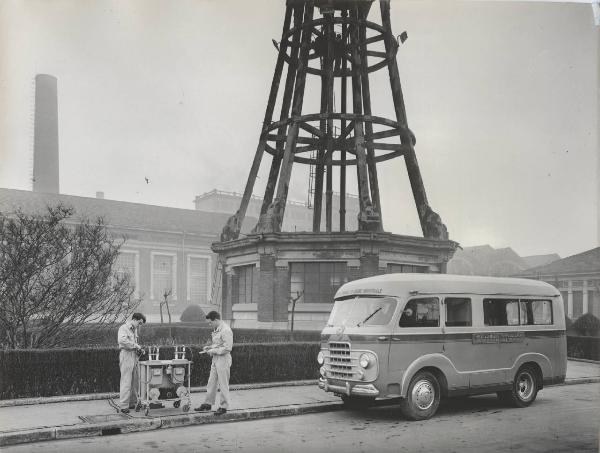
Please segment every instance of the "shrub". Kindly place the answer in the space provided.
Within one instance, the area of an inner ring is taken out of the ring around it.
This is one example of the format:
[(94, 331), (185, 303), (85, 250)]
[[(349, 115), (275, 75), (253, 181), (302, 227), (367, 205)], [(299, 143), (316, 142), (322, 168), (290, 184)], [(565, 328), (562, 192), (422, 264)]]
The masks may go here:
[(573, 330), (572, 329), (573, 321), (567, 316), (565, 316), (565, 327), (567, 331)]
[[(118, 348), (87, 349), (17, 350), (0, 351), (0, 399), (108, 392), (118, 392), (120, 379)], [(264, 344), (235, 344), (232, 353), (231, 383), (236, 384), (314, 379), (318, 378), (318, 366), (316, 358), (320, 347), (318, 343)], [(211, 358), (204, 354), (200, 355), (200, 347), (189, 346), (185, 356), (192, 361), (191, 386), (206, 386), (210, 370)], [(173, 348), (166, 346), (160, 348), (160, 359), (173, 359)]]
[(206, 316), (200, 305), (190, 305), (185, 308), (180, 317), (180, 322), (192, 322), (197, 323), (195, 322), (207, 324), (205, 316)]
[(599, 361), (600, 359), (600, 338), (588, 336), (573, 336), (569, 335), (567, 338), (567, 354), (569, 358), (576, 358)]
[(586, 313), (578, 318), (573, 324), (572, 327), (574, 329), (582, 335), (587, 336), (598, 335), (600, 332), (600, 320), (591, 313)]

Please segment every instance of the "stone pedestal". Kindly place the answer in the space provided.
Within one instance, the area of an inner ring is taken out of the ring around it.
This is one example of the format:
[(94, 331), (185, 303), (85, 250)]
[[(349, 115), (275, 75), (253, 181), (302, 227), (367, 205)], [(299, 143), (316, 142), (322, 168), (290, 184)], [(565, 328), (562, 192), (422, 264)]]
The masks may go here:
[[(219, 256), (223, 265), (222, 283), (223, 287), (222, 308), (223, 318), (229, 320), (233, 327), (287, 329), (291, 328), (292, 300), (298, 294), (291, 294), (290, 268), (293, 263), (343, 263), (345, 270), (341, 283), (369, 276), (393, 272), (415, 272), (444, 273), (447, 261), (451, 258), (457, 246), (454, 241), (406, 236), (382, 232), (347, 232), (315, 233), (282, 232), (249, 235), (245, 238), (223, 242), (213, 243), (212, 248)], [(300, 297), (294, 307), (294, 330), (321, 329), (325, 324), (333, 303), (331, 296), (323, 300), (306, 302)], [(241, 274), (240, 269), (244, 269), (245, 277), (243, 284), (246, 289), (243, 303), (239, 303), (240, 282), (235, 282)], [(252, 277), (250, 284), (248, 275), (251, 271)]]

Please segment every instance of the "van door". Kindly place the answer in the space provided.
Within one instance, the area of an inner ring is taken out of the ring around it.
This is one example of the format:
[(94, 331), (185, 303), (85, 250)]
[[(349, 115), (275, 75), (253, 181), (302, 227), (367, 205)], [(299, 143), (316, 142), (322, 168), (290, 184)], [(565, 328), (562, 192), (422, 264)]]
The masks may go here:
[(477, 368), (476, 360), (471, 356), (472, 342), (472, 301), (471, 297), (465, 296), (453, 296), (444, 298), (442, 306), (442, 321), (444, 336), (444, 354), (450, 361), (453, 367), (456, 371), (454, 375), (447, 375), (448, 386), (448, 390), (452, 392), (466, 392), (469, 388), (469, 378), (472, 371)]
[(472, 352), (471, 357), (476, 364), (470, 376), (470, 386), (472, 390), (482, 390), (500, 385), (507, 385), (512, 378), (509, 373), (516, 357), (522, 348), (523, 333), (519, 331), (519, 306), (518, 299), (499, 297), (483, 298), (481, 306), (481, 313), (483, 326), (472, 334)]
[(428, 354), (441, 353), (443, 348), (443, 342), (440, 324), (440, 297), (413, 297), (407, 301), (395, 326), (392, 335), (389, 360), (390, 382), (401, 382), (404, 373), (410, 364), (420, 357)]

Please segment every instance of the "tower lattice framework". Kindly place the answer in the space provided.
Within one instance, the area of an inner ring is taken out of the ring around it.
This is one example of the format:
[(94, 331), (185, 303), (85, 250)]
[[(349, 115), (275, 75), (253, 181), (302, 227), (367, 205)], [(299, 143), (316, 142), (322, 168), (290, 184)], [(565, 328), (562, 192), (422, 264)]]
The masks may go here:
[[(347, 169), (355, 166), (360, 210), (358, 221), (358, 231), (383, 231), (377, 165), (394, 158), (404, 157), (411, 187), (424, 237), (436, 239), (448, 239), (447, 229), (438, 215), (429, 205), (415, 152), (416, 137), (409, 128), (396, 58), (399, 43), (392, 31), (390, 17), (390, 0), (379, 0), (381, 23), (371, 22), (368, 18), (375, 0), (287, 0), (282, 34), (279, 43), (273, 41), (279, 51), (259, 141), (239, 209), (229, 220), (221, 235), (222, 242), (238, 238), (262, 160), (265, 152), (273, 156), (258, 223), (253, 231), (259, 233), (281, 232), (293, 165), (312, 165), (314, 170), (313, 233), (321, 230), (323, 210), (325, 217), (325, 231), (332, 232), (333, 171), (339, 171), (339, 231), (346, 231), (345, 202)], [(393, 120), (375, 115), (372, 108), (369, 77), (373, 72), (387, 69), (395, 113)], [(302, 112), (307, 77), (318, 77), (321, 84), (319, 112)], [(274, 118), (276, 105), (280, 106), (279, 117)]]

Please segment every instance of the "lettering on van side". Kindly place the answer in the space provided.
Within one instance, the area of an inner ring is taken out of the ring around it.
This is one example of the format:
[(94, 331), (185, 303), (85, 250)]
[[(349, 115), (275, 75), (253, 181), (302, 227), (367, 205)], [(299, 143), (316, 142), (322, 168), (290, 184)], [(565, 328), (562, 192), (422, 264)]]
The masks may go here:
[(472, 344), (487, 344), (510, 343), (519, 343), (523, 342), (525, 336), (524, 332), (507, 332), (503, 333), (476, 333), (472, 334)]
[(339, 296), (343, 296), (357, 294), (381, 294), (382, 292), (382, 288), (359, 288), (353, 290), (343, 291), (339, 293)]

